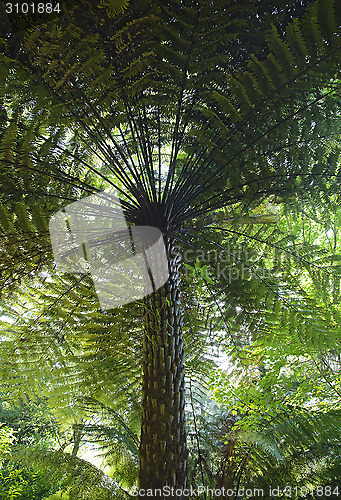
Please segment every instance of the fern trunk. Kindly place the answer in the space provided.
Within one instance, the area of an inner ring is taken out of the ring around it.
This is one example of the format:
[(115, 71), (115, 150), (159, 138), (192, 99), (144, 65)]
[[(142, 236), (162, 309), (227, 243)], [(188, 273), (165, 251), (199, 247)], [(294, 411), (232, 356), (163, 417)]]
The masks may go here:
[[(185, 423), (184, 364), (184, 356), (182, 332), (182, 324), (183, 318), (180, 300), (179, 281), (179, 273), (180, 259), (171, 243), (168, 243), (169, 281), (151, 296), (145, 299), (145, 331), (143, 351), (143, 389), (140, 455), (140, 488), (156, 490), (164, 487), (184, 489), (187, 484), (187, 456)], [(159, 491), (154, 495), (160, 499)]]

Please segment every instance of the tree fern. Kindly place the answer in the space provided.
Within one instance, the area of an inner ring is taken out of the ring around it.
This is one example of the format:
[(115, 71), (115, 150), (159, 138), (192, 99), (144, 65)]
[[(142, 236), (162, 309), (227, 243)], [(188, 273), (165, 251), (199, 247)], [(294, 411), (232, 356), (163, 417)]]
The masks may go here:
[[(187, 458), (184, 417), (183, 308), (179, 257), (175, 245), (209, 245), (223, 250), (228, 241), (247, 241), (281, 248), (284, 236), (266, 227), (240, 229), (240, 221), (251, 222), (254, 211), (270, 196), (295, 205), (324, 202), (339, 191), (339, 170), (335, 143), (328, 138), (336, 131), (339, 119), (338, 84), (340, 57), (338, 12), (329, 0), (311, 3), (301, 19), (270, 28), (266, 15), (266, 33), (253, 51), (253, 36), (240, 47), (241, 32), (257, 9), (252, 2), (246, 14), (239, 5), (203, 1), (136, 3), (113, 19), (101, 16), (96, 8), (86, 10), (83, 2), (63, 17), (23, 32), (18, 39), (9, 31), (3, 38), (3, 65), (12, 70), (3, 74), (4, 125), (2, 129), (4, 171), (2, 203), (9, 215), (2, 213), (5, 244), (12, 224), (22, 251), (12, 259), (4, 285), (43, 271), (44, 260), (45, 283), (22, 287), (22, 293), (31, 295), (41, 311), (13, 325), (4, 325), (9, 355), (2, 371), (15, 391), (39, 390), (41, 374), (51, 376), (52, 395), (64, 408), (84, 392), (99, 396), (105, 382), (108, 386), (108, 399), (115, 385), (113, 374), (133, 393), (141, 382), (132, 360), (113, 348), (128, 313), (136, 340), (131, 350), (132, 356), (143, 356), (142, 432), (140, 453), (142, 486), (185, 486)], [(46, 218), (73, 200), (110, 187), (118, 190), (128, 224), (157, 226), (163, 233), (168, 251), (170, 281), (142, 303), (108, 313), (118, 319), (112, 337), (108, 335), (107, 314), (100, 314), (89, 278), (59, 277), (51, 270), (53, 259), (37, 206), (37, 195)], [(273, 335), (287, 335), (287, 311), (291, 317), (291, 330), (306, 317), (305, 327), (311, 326), (310, 336), (315, 339), (324, 325), (331, 326), (329, 318), (317, 319), (320, 309), (307, 296), (300, 312), (302, 295), (298, 278), (293, 275), (286, 290), (284, 279), (260, 279), (257, 270), (251, 280), (228, 282), (220, 275), (211, 290), (208, 282), (205, 298), (226, 327), (233, 310), (235, 328), (248, 332), (250, 339), (255, 331), (264, 333), (270, 323)], [(222, 209), (235, 224), (212, 228), (206, 219)], [(263, 303), (283, 304), (273, 323)], [(284, 247), (304, 263), (306, 254)], [(238, 257), (234, 269), (240, 273), (244, 261)], [(247, 267), (251, 271), (261, 259), (255, 258)], [(27, 259), (33, 268), (22, 267), (22, 259)], [(18, 345), (21, 355), (16, 361), (13, 354)], [(173, 411), (156, 412), (164, 404)], [(103, 363), (105, 359), (112, 370), (110, 377)], [(14, 181), (15, 189), (7, 187), (8, 178)], [(184, 286), (192, 301), (194, 294)], [(155, 472), (155, 462), (162, 464)], [(63, 383), (68, 377), (72, 386)]]

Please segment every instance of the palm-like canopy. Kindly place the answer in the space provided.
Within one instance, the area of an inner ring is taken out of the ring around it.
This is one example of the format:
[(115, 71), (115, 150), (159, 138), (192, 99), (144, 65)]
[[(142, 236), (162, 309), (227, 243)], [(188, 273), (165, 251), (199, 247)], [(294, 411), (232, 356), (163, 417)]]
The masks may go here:
[[(47, 229), (48, 218), (61, 207), (91, 193), (115, 188), (120, 196), (126, 219), (131, 224), (156, 226), (163, 232), (167, 247), (170, 277), (168, 284), (142, 303), (128, 307), (129, 314), (140, 306), (144, 320), (142, 428), (140, 457), (142, 485), (152, 487), (163, 485), (184, 486), (186, 482), (186, 444), (184, 419), (183, 310), (180, 294), (179, 258), (175, 248), (176, 244), (184, 249), (212, 246), (222, 249), (227, 236), (263, 242), (261, 234), (241, 230), (237, 223), (248, 221), (253, 210), (269, 197), (303, 205), (313, 200), (315, 204), (329, 203), (330, 195), (339, 191), (338, 149), (340, 32), (336, 9), (332, 1), (311, 2), (300, 20), (283, 21), (277, 28), (271, 25), (271, 16), (264, 15), (264, 40), (245, 35), (246, 27), (259, 23), (251, 17), (261, 15), (252, 1), (243, 5), (232, 2), (200, 2), (133, 2), (124, 13), (111, 18), (97, 8), (85, 9), (81, 3), (66, 15), (22, 32), (8, 30), (3, 34), (1, 180), (3, 188), (0, 211), (3, 233), (0, 250), (4, 261), (1, 287), (18, 283), (24, 277), (33, 276), (52, 260)], [(73, 332), (86, 323), (85, 313), (98, 315), (93, 291), (86, 289), (81, 278), (67, 277), (63, 284), (51, 285), (49, 311), (55, 311), (64, 300), (64, 317), (57, 343), (63, 344), (62, 326), (70, 323), (70, 310), (73, 315)], [(226, 280), (217, 280), (214, 294), (216, 303), (226, 291)], [(113, 337), (99, 338), (101, 358)], [(276, 233), (268, 243), (281, 249)], [(97, 321), (101, 325), (112, 320), (104, 313)], [(188, 288), (184, 293), (190, 304), (196, 303)], [(45, 328), (32, 336), (46, 340)], [(141, 322), (137, 317), (132, 328), (141, 331)], [(155, 462), (161, 463), (157, 475), (152, 467)], [(224, 221), (224, 225), (211, 225), (216, 219)], [(78, 300), (82, 312), (75, 312)], [(102, 371), (98, 381), (106, 380)], [(125, 309), (117, 316), (123, 320)]]

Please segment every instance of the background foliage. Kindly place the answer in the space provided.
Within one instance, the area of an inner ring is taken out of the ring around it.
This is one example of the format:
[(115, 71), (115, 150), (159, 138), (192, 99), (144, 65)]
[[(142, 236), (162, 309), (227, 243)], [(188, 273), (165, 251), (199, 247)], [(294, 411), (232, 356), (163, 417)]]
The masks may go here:
[[(87, 8), (84, 1), (53, 21), (15, 30), (5, 27), (2, 34), (1, 99), (0, 237), (2, 308), (0, 355), (2, 387), (1, 421), (2, 485), (4, 498), (63, 497), (105, 499), (127, 496), (137, 484), (140, 429), (141, 346), (143, 335), (143, 304), (138, 302), (102, 313), (90, 277), (58, 273), (54, 266), (47, 226), (51, 215), (74, 200), (113, 186), (119, 191), (128, 221), (132, 224), (156, 224), (175, 239), (183, 257), (181, 290), (183, 298), (187, 402), (186, 406), (191, 483), (234, 488), (280, 486), (339, 488), (340, 362), (339, 123), (340, 11), (332, 0), (314, 2), (297, 2), (290, 7), (284, 2), (130, 2), (102, 2), (100, 7)], [(226, 368), (216, 368), (223, 354)], [(292, 498), (307, 497), (301, 489)], [(100, 451), (103, 462), (93, 459)]]

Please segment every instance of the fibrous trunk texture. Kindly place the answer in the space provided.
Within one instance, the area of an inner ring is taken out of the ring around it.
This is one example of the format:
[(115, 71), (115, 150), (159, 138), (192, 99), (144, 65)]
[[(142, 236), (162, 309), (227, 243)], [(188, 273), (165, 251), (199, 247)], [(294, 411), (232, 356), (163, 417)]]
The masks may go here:
[[(183, 316), (180, 299), (179, 280), (180, 257), (172, 244), (168, 242), (167, 247), (169, 266), (169, 278), (166, 284), (151, 296), (145, 299), (145, 333), (143, 351), (143, 387), (140, 456), (140, 489), (148, 489), (166, 491), (171, 488), (182, 490), (187, 487), (187, 455), (185, 421), (184, 352), (183, 348), (182, 327)], [(157, 491), (154, 497), (163, 499), (164, 495)], [(178, 491), (176, 496), (181, 498)]]

